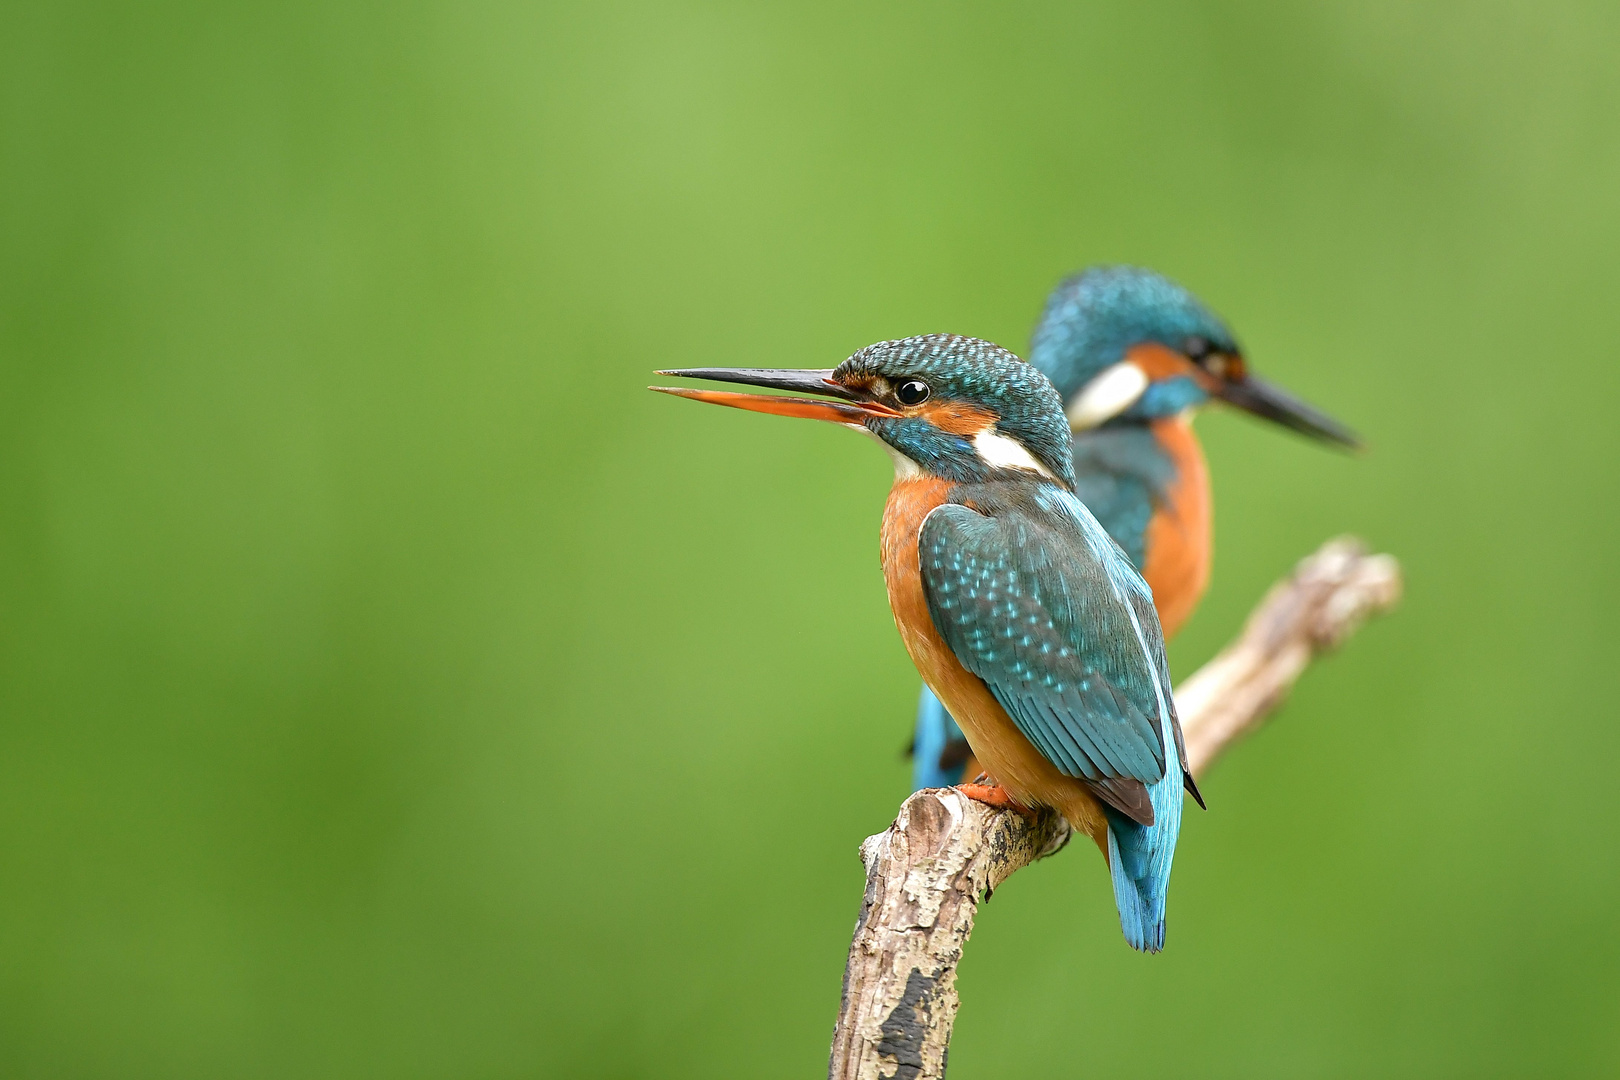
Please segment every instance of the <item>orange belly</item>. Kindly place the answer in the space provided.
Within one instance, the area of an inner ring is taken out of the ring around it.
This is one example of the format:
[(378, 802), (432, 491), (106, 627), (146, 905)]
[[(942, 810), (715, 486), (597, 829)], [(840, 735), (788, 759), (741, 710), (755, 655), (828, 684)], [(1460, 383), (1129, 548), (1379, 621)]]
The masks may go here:
[(1154, 436), (1172, 460), (1177, 478), (1166, 492), (1164, 503), (1156, 508), (1145, 537), (1143, 575), (1152, 590), (1156, 607), (1167, 640), (1178, 630), (1195, 609), (1208, 583), (1211, 558), (1211, 499), (1207, 467), (1202, 451), (1189, 423), (1180, 418), (1170, 418), (1152, 422)]
[(891, 607), (905, 647), (925, 681), (961, 726), (978, 761), (1014, 799), (1027, 806), (1048, 806), (1056, 809), (1078, 830), (1088, 834), (1106, 854), (1106, 820), (1099, 802), (1079, 780), (1061, 774), (1019, 731), (980, 678), (966, 670), (935, 629), (923, 589), (918, 556), (919, 531), (926, 514), (946, 501), (950, 483), (932, 478), (897, 480), (888, 500), (882, 528), (882, 562)]

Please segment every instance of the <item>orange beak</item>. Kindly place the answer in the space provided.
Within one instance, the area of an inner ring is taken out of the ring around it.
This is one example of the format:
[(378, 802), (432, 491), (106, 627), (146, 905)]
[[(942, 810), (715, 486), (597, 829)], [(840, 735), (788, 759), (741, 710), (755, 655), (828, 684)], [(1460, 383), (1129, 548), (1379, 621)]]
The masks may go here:
[(821, 420), (848, 425), (860, 425), (869, 417), (900, 417), (901, 413), (881, 403), (864, 399), (831, 378), (832, 370), (760, 369), (681, 369), (656, 372), (664, 375), (738, 383), (822, 394), (845, 400), (835, 400), (652, 386), (650, 390), (699, 401), (746, 410), (783, 416)]

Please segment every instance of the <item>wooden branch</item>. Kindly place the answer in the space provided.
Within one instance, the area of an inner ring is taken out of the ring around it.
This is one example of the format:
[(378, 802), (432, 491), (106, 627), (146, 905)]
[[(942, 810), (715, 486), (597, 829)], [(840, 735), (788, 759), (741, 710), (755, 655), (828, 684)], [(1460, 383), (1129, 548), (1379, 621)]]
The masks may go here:
[[(955, 988), (956, 971), (980, 902), (1015, 871), (1064, 847), (1071, 833), (1066, 822), (1048, 810), (1032, 820), (1012, 811), (996, 810), (947, 788), (923, 790), (907, 798), (891, 828), (866, 840), (859, 849), (867, 874), (865, 895), (848, 958), (829, 1071), (829, 1080), (932, 1080), (943, 1077), (958, 1000)], [(1180, 686), (1175, 695), (1193, 771), (1200, 775), (1224, 748), (1259, 726), (1280, 703), (1314, 655), (1341, 644), (1368, 616), (1388, 610), (1400, 599), (1399, 565), (1388, 555), (1368, 555), (1360, 541), (1342, 537), (1327, 543), (1271, 589), (1249, 618), (1240, 637)]]

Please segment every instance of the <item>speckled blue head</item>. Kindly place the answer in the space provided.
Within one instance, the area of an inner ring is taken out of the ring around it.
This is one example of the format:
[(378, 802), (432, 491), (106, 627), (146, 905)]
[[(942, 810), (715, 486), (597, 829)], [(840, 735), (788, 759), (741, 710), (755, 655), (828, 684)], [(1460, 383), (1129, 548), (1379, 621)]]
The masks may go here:
[[(832, 380), (895, 406), (904, 415), (867, 417), (863, 425), (891, 448), (929, 474), (959, 481), (980, 480), (1018, 465), (1020, 450), (1066, 487), (1073, 484), (1070, 432), (1059, 395), (1047, 377), (1007, 350), (989, 342), (965, 336), (936, 334), (876, 343), (858, 351), (832, 372)], [(910, 406), (897, 397), (902, 389), (917, 382), (928, 388), (926, 399)]]
[[(1049, 296), (1031, 343), (1030, 363), (1048, 376), (1067, 402), (1098, 375), (1121, 361), (1133, 347), (1151, 342), (1195, 359), (1198, 352), (1235, 356), (1241, 351), (1229, 328), (1185, 288), (1150, 270), (1128, 266), (1093, 267), (1060, 283)], [(1126, 415), (1144, 418), (1172, 414), (1208, 400), (1208, 390), (1188, 374), (1161, 373)]]
[(955, 335), (927, 335), (877, 343), (858, 351), (833, 370), (687, 368), (659, 374), (744, 384), (823, 395), (820, 399), (659, 387), (650, 388), (678, 396), (760, 412), (830, 421), (875, 435), (894, 455), (898, 476), (927, 475), (958, 482), (1017, 478), (1074, 487), (1070, 428), (1058, 392), (1044, 375), (1006, 350), (987, 341)]
[(1352, 431), (1249, 371), (1236, 339), (1224, 322), (1181, 286), (1150, 270), (1126, 266), (1094, 267), (1061, 283), (1049, 297), (1031, 344), (1031, 364), (1049, 377), (1063, 397), (1067, 419), (1075, 432), (1117, 422), (1143, 422), (1176, 415), (1213, 397), (1310, 437), (1352, 448), (1360, 444)]

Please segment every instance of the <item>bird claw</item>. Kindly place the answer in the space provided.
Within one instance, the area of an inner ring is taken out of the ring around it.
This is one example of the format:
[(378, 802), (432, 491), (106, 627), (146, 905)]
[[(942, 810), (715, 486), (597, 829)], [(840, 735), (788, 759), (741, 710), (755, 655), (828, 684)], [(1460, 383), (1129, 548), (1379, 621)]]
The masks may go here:
[(1035, 811), (1014, 800), (993, 778), (981, 772), (974, 782), (955, 785), (954, 789), (968, 798), (998, 809), (1011, 809), (1027, 817), (1034, 815)]

